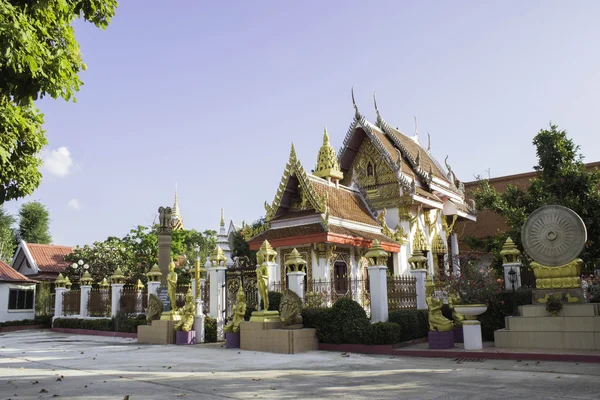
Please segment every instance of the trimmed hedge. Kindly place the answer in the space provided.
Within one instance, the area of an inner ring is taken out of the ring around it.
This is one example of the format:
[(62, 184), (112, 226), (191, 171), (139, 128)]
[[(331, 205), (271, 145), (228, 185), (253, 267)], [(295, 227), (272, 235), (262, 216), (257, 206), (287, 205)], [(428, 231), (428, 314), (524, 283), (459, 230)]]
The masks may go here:
[[(282, 293), (269, 291), (268, 293), (269, 303), (268, 311), (279, 311), (281, 301), (282, 297)], [(261, 298), (260, 305), (261, 310), (263, 307), (263, 302)]]
[(217, 320), (208, 316), (206, 316), (204, 321), (205, 337), (205, 342), (209, 343), (216, 342), (217, 342)]
[(388, 321), (392, 323), (396, 323), (400, 326), (401, 334), (401, 341), (404, 342), (428, 336), (429, 325), (428, 320), (428, 310), (423, 310), (409, 309), (407, 310), (397, 310), (389, 313)]
[(52, 323), (52, 319), (53, 315), (48, 315), (44, 316), (35, 316), (34, 319), (29, 319), (9, 321), (0, 322), (0, 327), (11, 326), (18, 326), (39, 325), (43, 325), (46, 327), (50, 328)]
[(58, 328), (79, 329), (116, 332), (133, 333), (137, 333), (137, 327), (140, 325), (146, 325), (147, 323), (145, 319), (120, 319), (117, 324), (116, 318), (88, 319), (64, 318), (58, 318), (54, 320), (54, 327)]
[(401, 327), (398, 323), (382, 322), (371, 324), (363, 308), (356, 302), (348, 298), (339, 298), (332, 308), (314, 309), (303, 309), (302, 314), (304, 327), (315, 328), (318, 340), (322, 343), (341, 344), (369, 344), (371, 345), (392, 344), (400, 342)]

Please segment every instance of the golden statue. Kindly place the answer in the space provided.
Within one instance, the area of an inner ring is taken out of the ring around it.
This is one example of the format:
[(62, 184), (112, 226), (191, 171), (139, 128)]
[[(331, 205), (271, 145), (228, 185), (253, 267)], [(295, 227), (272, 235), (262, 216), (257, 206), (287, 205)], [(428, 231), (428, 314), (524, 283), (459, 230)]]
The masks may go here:
[(434, 285), (431, 276), (427, 276), (425, 288), (426, 294), (426, 301), (429, 311), (429, 331), (435, 331), (444, 332), (452, 330), (454, 326), (453, 322), (444, 317), (442, 313), (443, 300), (434, 298)]
[(175, 271), (175, 264), (172, 260), (169, 266), (169, 273), (167, 276), (168, 292), (168, 296), (170, 300), (171, 304), (171, 310), (177, 310), (176, 302), (176, 298), (177, 284), (178, 277)]
[(236, 296), (237, 302), (233, 307), (233, 315), (232, 319), (229, 323), (225, 325), (224, 330), (225, 333), (235, 333), (239, 332), (240, 328), (240, 324), (245, 320), (245, 315), (247, 306), (246, 303), (246, 297), (243, 289), (241, 285), (240, 286)]
[(463, 324), (463, 321), (467, 320), (467, 319), (464, 315), (459, 313), (455, 311), (454, 305), (458, 303), (458, 297), (454, 295), (449, 295), (448, 298), (448, 304), (452, 309), (452, 316), (454, 327), (460, 328)]
[(194, 321), (195, 313), (195, 308), (193, 295), (191, 289), (188, 289), (185, 299), (185, 304), (180, 310), (181, 315), (181, 319), (174, 327), (176, 331), (181, 331), (188, 332), (192, 329)]
[(263, 306), (262, 310), (267, 311), (269, 307), (268, 290), (268, 284), (269, 280), (268, 273), (268, 266), (266, 262), (260, 265), (256, 270), (257, 282), (258, 289), (261, 300), (262, 298)]

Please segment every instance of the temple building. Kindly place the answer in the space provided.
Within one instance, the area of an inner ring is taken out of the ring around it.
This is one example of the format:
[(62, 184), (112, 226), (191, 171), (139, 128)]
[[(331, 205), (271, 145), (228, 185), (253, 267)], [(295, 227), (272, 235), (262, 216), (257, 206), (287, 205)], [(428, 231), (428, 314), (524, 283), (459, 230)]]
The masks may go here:
[(395, 275), (407, 275), (415, 258), (426, 259), (430, 274), (450, 274), (459, 267), (452, 260), (452, 255), (458, 255), (457, 237), (453, 230), (455, 223), (461, 220), (476, 221), (474, 205), (466, 201), (462, 183), (457, 180), (449, 165), (444, 169), (431, 153), (430, 148), (425, 149), (419, 144), (417, 128), (414, 136), (410, 137), (393, 128), (382, 118), (375, 102), (376, 123), (369, 122), (359, 111), (352, 95), (355, 114), (340, 150), (336, 153), (325, 130), (315, 169), (312, 173), (307, 173), (297, 158), (293, 143), (288, 161), (274, 199), (270, 204), (265, 203), (266, 223), (252, 234), (248, 241), (251, 249), (256, 251), (266, 239), (277, 250), (278, 279), (283, 283), (286, 279), (285, 262), (295, 247), (307, 262), (306, 271), (308, 280), (324, 280), (333, 282), (332, 286), (343, 292), (349, 278), (366, 278), (367, 272), (363, 256), (376, 238), (391, 255), (388, 260), (388, 270)]
[(172, 209), (172, 229), (175, 230), (185, 230), (179, 207), (178, 200), (178, 195), (177, 186), (176, 184), (175, 192), (175, 196), (174, 205)]

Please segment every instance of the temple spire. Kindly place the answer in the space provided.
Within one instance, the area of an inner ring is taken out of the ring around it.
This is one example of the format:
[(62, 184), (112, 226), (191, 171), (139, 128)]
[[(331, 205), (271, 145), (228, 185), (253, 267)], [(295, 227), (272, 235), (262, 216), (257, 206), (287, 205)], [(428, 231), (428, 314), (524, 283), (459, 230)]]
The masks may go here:
[(184, 228), (183, 221), (180, 212), (178, 201), (178, 189), (177, 184), (176, 182), (175, 189), (175, 194), (174, 205), (172, 209), (172, 224), (173, 230), (183, 230)]
[(317, 165), (314, 175), (328, 180), (337, 181), (343, 178), (343, 174), (340, 168), (335, 150), (330, 143), (326, 127), (324, 126), (323, 143), (319, 151)]

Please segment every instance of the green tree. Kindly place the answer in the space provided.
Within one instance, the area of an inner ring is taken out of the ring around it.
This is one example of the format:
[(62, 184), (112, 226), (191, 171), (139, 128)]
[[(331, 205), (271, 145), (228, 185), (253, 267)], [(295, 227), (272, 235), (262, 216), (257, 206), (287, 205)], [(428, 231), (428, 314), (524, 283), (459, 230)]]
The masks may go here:
[(48, 211), (44, 205), (36, 201), (22, 204), (19, 214), (19, 238), (29, 243), (47, 244), (51, 243), (51, 236), (49, 230), (49, 226), (50, 220)]
[(486, 180), (480, 179), (479, 185), (474, 195), (480, 209), (493, 211), (505, 218), (509, 229), (506, 235), (511, 237), (522, 250), (521, 237), (520, 233), (527, 216), (542, 205), (555, 204), (570, 208), (581, 216), (587, 228), (588, 240), (581, 256), (590, 270), (600, 258), (600, 244), (597, 240), (600, 236), (600, 171), (587, 169), (579, 152), (580, 148), (567, 136), (567, 131), (559, 130), (556, 125), (550, 125), (550, 129), (541, 130), (533, 139), (539, 164), (533, 168), (540, 174), (531, 180), (528, 188), (522, 190), (510, 184), (504, 193), (498, 193)]
[(67, 101), (74, 99), (74, 93), (79, 90), (82, 83), (78, 75), (85, 68), (72, 24), (76, 18), (82, 18), (100, 28), (105, 29), (114, 15), (117, 4), (116, 0), (64, 0), (56, 1), (34, 0), (0, 0), (0, 188), (0, 204), (32, 193), (40, 185), (41, 175), (37, 168), (42, 164), (39, 153), (47, 142), (43, 128), (43, 116), (33, 102), (47, 95), (56, 98), (61, 97)]
[(17, 242), (16, 236), (14, 231), (12, 227), (16, 221), (13, 215), (9, 214), (4, 208), (5, 207), (0, 206), (0, 260), (8, 264), (12, 261)]

